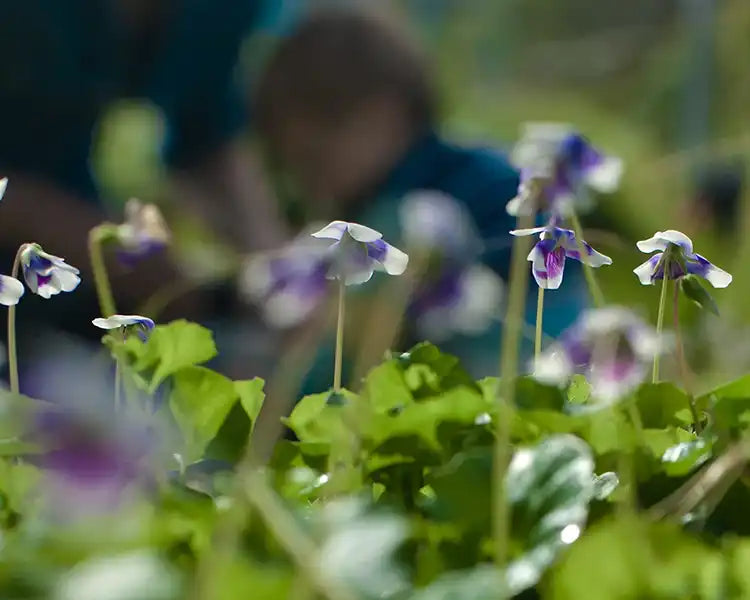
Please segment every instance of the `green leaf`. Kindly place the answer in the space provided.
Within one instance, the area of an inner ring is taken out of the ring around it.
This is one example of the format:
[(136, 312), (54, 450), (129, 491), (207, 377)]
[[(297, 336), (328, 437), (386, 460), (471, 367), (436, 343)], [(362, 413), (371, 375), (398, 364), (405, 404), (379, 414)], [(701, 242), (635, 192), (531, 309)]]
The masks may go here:
[(191, 366), (181, 369), (174, 376), (174, 382), (169, 398), (169, 405), (182, 434), (186, 445), (186, 461), (192, 462), (200, 458), (208, 443), (215, 437), (226, 417), (239, 397), (233, 381), (207, 368)]
[[(292, 429), (301, 441), (311, 443), (331, 444), (342, 429), (342, 412), (343, 406), (338, 404), (331, 404), (329, 400), (332, 393), (328, 392), (305, 396), (297, 403), (289, 417), (282, 419), (287, 426)], [(341, 394), (351, 401), (355, 401), (359, 397), (343, 389)]]
[(235, 381), (234, 386), (236, 391), (239, 396), (241, 404), (251, 421), (253, 428), (262, 407), (265, 398), (264, 387), (264, 380), (257, 377), (250, 380)]
[(572, 378), (567, 391), (568, 402), (572, 404), (586, 404), (591, 396), (591, 386), (583, 375), (577, 374), (572, 377)]
[(501, 575), (494, 567), (486, 565), (480, 565), (472, 569), (450, 572), (443, 575), (426, 587), (416, 591), (408, 600), (493, 600), (507, 595), (500, 595), (503, 584), (503, 579)]
[(404, 372), (404, 378), (414, 397), (419, 398), (432, 396), (459, 386), (464, 386), (480, 392), (480, 390), (476, 382), (461, 365), (457, 357), (444, 353), (431, 343), (423, 342), (414, 347), (408, 352), (401, 354), (397, 359)]
[(517, 409), (526, 410), (549, 410), (562, 412), (564, 404), (564, 395), (558, 387), (554, 386), (545, 385), (537, 381), (532, 377), (522, 377), (517, 379), (516, 384), (515, 397)]
[(715, 301), (706, 289), (700, 282), (699, 278), (693, 275), (686, 275), (681, 278), (681, 286), (682, 290), (686, 296), (701, 308), (710, 312), (718, 316), (719, 312)]
[(406, 383), (403, 372), (396, 360), (389, 360), (371, 370), (365, 379), (363, 395), (376, 413), (384, 413), (394, 410), (398, 410), (414, 402), (410, 389)]
[(553, 563), (560, 551), (579, 537), (588, 515), (588, 505), (594, 494), (594, 460), (590, 449), (586, 443), (573, 435), (556, 435), (546, 439), (536, 446), (517, 450), (513, 456), (507, 474), (506, 487), (511, 508), (513, 543), (520, 555), (510, 562), (506, 571), (506, 582), (512, 596), (536, 584), (546, 569)]
[(656, 429), (660, 429), (669, 426), (679, 426), (691, 424), (688, 395), (670, 383), (659, 383), (657, 384), (645, 384), (640, 387), (637, 393), (637, 405), (644, 427)]
[(712, 444), (702, 438), (677, 444), (666, 449), (663, 454), (661, 459), (666, 473), (671, 476), (684, 476), (707, 461), (712, 455)]
[(217, 352), (211, 331), (197, 324), (182, 320), (178, 320), (165, 325), (156, 326), (146, 343), (131, 337), (127, 344), (128, 350), (135, 355), (134, 370), (139, 371), (149, 370), (153, 372), (148, 390), (153, 393), (162, 381), (182, 368), (203, 363), (216, 356)]

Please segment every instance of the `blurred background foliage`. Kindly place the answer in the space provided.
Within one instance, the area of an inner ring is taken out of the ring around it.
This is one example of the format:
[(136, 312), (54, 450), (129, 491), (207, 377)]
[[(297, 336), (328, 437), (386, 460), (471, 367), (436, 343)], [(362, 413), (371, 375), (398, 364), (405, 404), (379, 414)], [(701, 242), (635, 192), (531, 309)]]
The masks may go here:
[[(750, 225), (750, 202), (745, 188), (734, 232), (698, 227), (689, 202), (701, 172), (709, 165), (750, 159), (750, 83), (743, 58), (750, 55), (750, 4), (745, 0), (555, 0), (389, 0), (376, 6), (401, 13), (429, 55), (440, 97), (443, 128), (457, 139), (509, 149), (523, 121), (553, 120), (573, 123), (604, 150), (622, 157), (628, 166), (622, 189), (615, 195), (605, 198), (585, 222), (589, 239), (614, 259), (619, 268), (600, 271), (608, 298), (646, 310), (655, 305), (653, 289), (639, 286), (627, 268), (643, 262), (633, 243), (660, 229), (677, 228), (692, 236), (698, 250), (735, 275), (735, 284), (717, 295), (723, 318), (701, 317), (687, 305), (682, 309), (699, 334), (692, 351), (707, 368), (706, 385), (739, 374), (750, 359), (750, 345), (744, 341), (748, 319), (744, 306), (750, 284), (742, 274), (750, 257), (750, 241), (742, 234)], [(163, 128), (159, 113), (136, 100), (114, 104), (98, 129), (94, 166), (105, 194), (115, 206), (134, 194), (146, 200), (158, 198), (165, 180), (157, 149)], [(248, 40), (238, 74), (248, 81), (248, 89), (274, 42), (308, 9), (327, 2), (320, 0), (286, 0), (268, 5), (262, 29)], [(201, 238), (200, 226), (185, 223), (182, 239)], [(360, 2), (372, 8), (373, 0)]]

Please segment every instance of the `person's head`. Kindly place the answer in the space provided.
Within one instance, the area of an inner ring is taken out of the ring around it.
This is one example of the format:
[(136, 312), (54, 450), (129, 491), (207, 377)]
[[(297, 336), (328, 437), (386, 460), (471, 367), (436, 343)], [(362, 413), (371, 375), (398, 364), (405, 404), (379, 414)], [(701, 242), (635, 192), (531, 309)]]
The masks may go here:
[(434, 112), (433, 95), (426, 66), (420, 53), (398, 26), (383, 17), (360, 11), (337, 9), (313, 14), (283, 41), (270, 59), (259, 84), (255, 102), (255, 110), (259, 131), (271, 154), (296, 181), (306, 196), (320, 203), (350, 201), (367, 192), (384, 178), (414, 139), (431, 126)]

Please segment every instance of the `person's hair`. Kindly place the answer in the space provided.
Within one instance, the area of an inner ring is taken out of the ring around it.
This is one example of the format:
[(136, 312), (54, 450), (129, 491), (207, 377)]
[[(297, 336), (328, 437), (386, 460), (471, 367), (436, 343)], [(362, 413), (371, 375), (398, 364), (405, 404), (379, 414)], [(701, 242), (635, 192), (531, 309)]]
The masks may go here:
[(402, 102), (409, 120), (417, 130), (431, 125), (434, 115), (434, 96), (426, 63), (421, 53), (399, 26), (382, 16), (359, 10), (338, 8), (313, 13), (282, 41), (267, 63), (259, 82), (254, 100), (255, 122), (261, 133), (272, 133), (290, 113), (333, 122), (350, 114), (370, 97), (387, 94)]

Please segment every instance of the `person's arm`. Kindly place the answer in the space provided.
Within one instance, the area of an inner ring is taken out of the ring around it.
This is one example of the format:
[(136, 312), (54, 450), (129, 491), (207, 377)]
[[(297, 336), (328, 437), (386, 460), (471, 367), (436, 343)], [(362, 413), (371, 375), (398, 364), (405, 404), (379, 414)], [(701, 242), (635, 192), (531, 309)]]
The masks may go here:
[(193, 169), (175, 171), (172, 179), (174, 196), (207, 222), (210, 227), (223, 238), (229, 240), (240, 252), (251, 252), (275, 248), (288, 239), (288, 231), (281, 217), (275, 198), (271, 195), (258, 159), (241, 141), (227, 144)]

